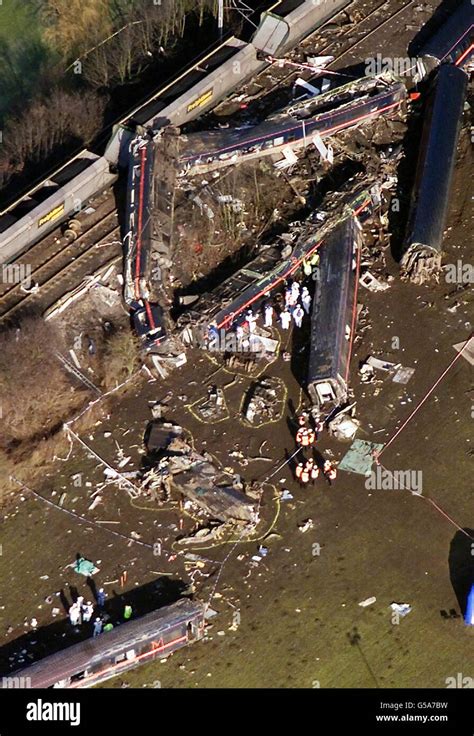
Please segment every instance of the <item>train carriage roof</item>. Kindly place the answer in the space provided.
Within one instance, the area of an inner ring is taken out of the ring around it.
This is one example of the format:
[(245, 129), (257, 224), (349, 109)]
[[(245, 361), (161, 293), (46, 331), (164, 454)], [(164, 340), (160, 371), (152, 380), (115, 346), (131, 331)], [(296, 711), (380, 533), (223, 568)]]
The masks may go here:
[(112, 630), (94, 638), (90, 638), (60, 651), (16, 672), (11, 673), (10, 677), (17, 677), (21, 676), (31, 678), (31, 687), (41, 688), (48, 687), (72, 674), (81, 672), (106, 658), (111, 658), (128, 646), (132, 649), (134, 644), (146, 640), (152, 636), (162, 634), (198, 615), (202, 615), (204, 611), (204, 604), (184, 598), (172, 604), (159, 609), (137, 619), (121, 624)]

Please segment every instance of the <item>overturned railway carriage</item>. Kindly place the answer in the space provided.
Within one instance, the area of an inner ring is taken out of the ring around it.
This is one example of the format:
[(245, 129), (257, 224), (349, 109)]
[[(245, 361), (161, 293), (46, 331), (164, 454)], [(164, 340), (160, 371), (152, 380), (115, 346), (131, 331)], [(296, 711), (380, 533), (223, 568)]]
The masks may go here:
[(324, 137), (384, 114), (388, 114), (399, 108), (406, 96), (406, 88), (402, 83), (382, 78), (364, 77), (323, 94), (312, 100), (293, 104), (280, 113), (272, 116), (258, 125), (245, 128), (213, 130), (182, 136), (181, 151), (178, 164), (179, 176), (190, 176), (263, 156), (284, 152), (285, 148), (298, 149), (312, 144), (315, 134)]
[(357, 316), (357, 290), (362, 240), (361, 227), (356, 218), (350, 218), (343, 223), (329, 236), (320, 252), (320, 266), (316, 283), (311, 318), (311, 336), (307, 388), (312, 401), (319, 409), (324, 411), (344, 403), (347, 399), (349, 368)]
[(84, 151), (72, 160), (52, 174), (48, 179), (35, 187), (19, 201), (0, 212), (0, 263), (9, 263), (58, 226), (64, 219), (79, 212), (87, 201), (112, 185), (117, 178), (117, 174), (111, 173), (109, 161), (88, 151)]
[(127, 303), (141, 300), (145, 301), (149, 299), (149, 280), (151, 264), (151, 228), (153, 201), (153, 183), (154, 149), (153, 141), (146, 137), (131, 145), (131, 157), (128, 176), (127, 207), (127, 231), (124, 238), (125, 258), (124, 296)]
[(43, 659), (2, 679), (0, 687), (11, 687), (17, 683), (28, 682), (32, 688), (87, 688), (121, 674), (143, 663), (165, 657), (176, 650), (202, 638), (204, 634), (205, 618), (205, 606), (201, 602), (182, 599), (175, 603), (157, 610), (142, 617), (122, 624), (111, 631), (89, 639)]
[(405, 263), (414, 252), (433, 254), (439, 267), (440, 263), (444, 230), (456, 157), (457, 144), (459, 135), (467, 85), (467, 74), (461, 69), (452, 65), (442, 65), (439, 69), (427, 99), (424, 122), (407, 231)]
[(450, 63), (463, 68), (472, 58), (474, 54), (474, 12), (472, 0), (462, 0), (459, 5), (440, 28), (434, 33), (418, 52), (418, 56), (422, 57), (432, 67), (442, 63)]
[[(282, 259), (280, 249), (276, 247), (267, 247), (260, 250), (258, 256), (210, 292), (201, 296), (195, 305), (182, 315), (177, 323), (184, 341), (201, 347), (206, 345), (206, 341), (210, 328), (225, 332), (235, 329), (237, 325), (245, 322), (246, 311), (261, 309), (265, 301), (272, 297), (288, 283), (301, 268), (305, 259), (310, 258), (320, 247), (324, 250), (331, 231), (321, 227), (310, 234), (301, 235), (289, 258)], [(380, 190), (376, 185), (369, 190), (363, 190), (351, 196), (344, 206), (338, 227), (355, 219), (363, 220), (369, 216), (380, 203)], [(224, 340), (221, 345), (226, 345)]]
[[(111, 139), (103, 157), (86, 151), (65, 164), (61, 170), (74, 168), (77, 159), (82, 158), (87, 166), (57, 184), (55, 173), (0, 213), (0, 263), (11, 262), (71, 215), (84, 207), (88, 201), (113, 185), (117, 178), (115, 171), (118, 165), (128, 165), (128, 150), (136, 124), (157, 129), (167, 124), (182, 125), (209, 110), (232, 91), (268, 66), (268, 62), (258, 56), (258, 52), (265, 48), (265, 44), (278, 40), (273, 52), (285, 53), (311, 32), (329, 20), (348, 4), (349, 0), (282, 0), (282, 2), (264, 3), (272, 11), (271, 26), (266, 15), (262, 14), (262, 22), (255, 35), (255, 45), (232, 36), (204, 56), (115, 126)], [(49, 201), (42, 194), (50, 188)]]

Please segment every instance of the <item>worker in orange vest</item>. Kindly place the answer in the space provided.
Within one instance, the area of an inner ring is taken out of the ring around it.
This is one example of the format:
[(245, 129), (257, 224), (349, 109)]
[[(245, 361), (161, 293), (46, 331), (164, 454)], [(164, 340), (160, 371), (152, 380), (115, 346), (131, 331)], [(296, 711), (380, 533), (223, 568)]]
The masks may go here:
[(308, 428), (306, 432), (307, 445), (305, 446), (310, 446), (314, 444), (316, 440), (316, 434), (313, 428)]
[(302, 470), (300, 483), (303, 487), (307, 485), (309, 483), (310, 479), (310, 473), (307, 467), (307, 463), (306, 463)]
[(319, 473), (317, 466), (315, 467), (314, 459), (310, 458), (305, 464), (305, 468), (308, 474), (310, 483), (314, 486), (314, 482), (317, 477), (318, 477)]
[(296, 435), (296, 443), (304, 447), (308, 447), (314, 444), (316, 439), (316, 435), (314, 429), (310, 428), (300, 427)]
[(331, 481), (335, 480), (337, 476), (337, 470), (333, 464), (328, 460), (327, 459), (324, 463), (323, 471), (325, 476), (331, 485)]
[(302, 485), (301, 480), (302, 473), (304, 468), (303, 462), (299, 462), (296, 467), (295, 470), (295, 474), (296, 478), (300, 484), (301, 485)]
[(315, 462), (312, 458), (308, 460), (306, 464), (310, 475), (311, 484), (314, 485), (315, 480), (319, 477), (319, 469)]
[(306, 434), (306, 428), (300, 426), (296, 434), (296, 443), (301, 446), (304, 446)]

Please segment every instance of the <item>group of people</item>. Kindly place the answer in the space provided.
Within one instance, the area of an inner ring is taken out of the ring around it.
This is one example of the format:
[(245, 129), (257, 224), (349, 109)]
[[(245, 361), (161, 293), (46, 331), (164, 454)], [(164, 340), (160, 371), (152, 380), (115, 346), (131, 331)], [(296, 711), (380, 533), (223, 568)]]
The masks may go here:
[(84, 604), (84, 597), (80, 595), (74, 603), (69, 607), (69, 615), (70, 623), (75, 626), (90, 622), (94, 611), (94, 605), (89, 601)]
[[(295, 477), (303, 488), (311, 482), (312, 486), (319, 476), (321, 471), (330, 485), (337, 476), (337, 469), (329, 460), (325, 460), (321, 470), (312, 456), (303, 462), (299, 461), (295, 468)], [(304, 412), (298, 418), (298, 426), (295, 438), (296, 444), (301, 449), (311, 448), (315, 445), (317, 438), (317, 434), (323, 430), (324, 423), (319, 421), (315, 427), (311, 426), (308, 413)]]
[[(72, 626), (76, 627), (91, 622), (95, 608), (99, 609), (100, 615), (96, 616), (93, 622), (93, 637), (96, 637), (103, 632), (111, 631), (115, 627), (109, 620), (109, 616), (103, 612), (107, 595), (102, 587), (97, 591), (96, 598), (97, 601), (95, 606), (91, 601), (84, 602), (84, 597), (80, 596), (72, 604), (69, 609), (69, 619)], [(132, 607), (128, 604), (124, 606), (123, 619), (126, 621), (130, 619), (132, 615)]]
[[(311, 296), (306, 286), (301, 287), (299, 282), (295, 280), (291, 285), (287, 287), (284, 297), (284, 305), (278, 315), (275, 307), (271, 301), (267, 301), (263, 307), (263, 315), (261, 314), (250, 309), (245, 313), (245, 320), (248, 326), (249, 333), (255, 332), (256, 326), (260, 317), (263, 316), (264, 327), (268, 328), (272, 327), (275, 319), (278, 319), (283, 330), (289, 330), (292, 320), (296, 327), (300, 329), (305, 314), (309, 314), (311, 303)], [(237, 337), (243, 339), (244, 335), (244, 330), (242, 324), (236, 327)]]
[[(306, 486), (310, 483), (314, 485), (315, 480), (320, 476), (320, 469), (313, 458), (310, 458), (304, 462), (300, 462), (296, 465), (295, 472), (296, 478), (302, 487)], [(337, 472), (336, 468), (329, 460), (325, 460), (322, 470), (323, 475), (330, 484), (337, 476)]]

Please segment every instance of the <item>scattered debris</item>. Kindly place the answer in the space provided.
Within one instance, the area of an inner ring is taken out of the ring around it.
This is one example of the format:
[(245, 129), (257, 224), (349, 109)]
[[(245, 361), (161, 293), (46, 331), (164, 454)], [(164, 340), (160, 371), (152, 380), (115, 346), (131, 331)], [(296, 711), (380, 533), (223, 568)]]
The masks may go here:
[(401, 617), (403, 617), (410, 613), (412, 609), (410, 605), (406, 603), (399, 603), (393, 602), (390, 606), (390, 607), (393, 611), (398, 613)]
[(366, 476), (370, 475), (371, 469), (374, 462), (374, 454), (383, 448), (383, 444), (370, 442), (363, 440), (355, 439), (347, 452), (339, 464), (338, 469), (359, 474)]
[(92, 562), (82, 557), (77, 559), (73, 565), (75, 572), (84, 576), (89, 577), (99, 572), (99, 568), (96, 567)]
[(472, 337), (469, 340), (458, 343), (452, 346), (458, 353), (462, 351), (462, 357), (466, 359), (470, 364), (470, 365), (474, 365), (474, 341)]
[(328, 430), (337, 440), (344, 441), (353, 439), (360, 425), (360, 421), (356, 419), (343, 411), (338, 414), (328, 422)]
[(375, 603), (376, 601), (376, 597), (374, 596), (372, 596), (360, 602), (359, 603), (358, 605), (362, 607), (366, 607), (371, 605)]
[(252, 384), (247, 392), (244, 396), (242, 408), (242, 413), (246, 421), (254, 426), (258, 426), (268, 423), (278, 421), (281, 417), (284, 409), (285, 389), (285, 384), (280, 378), (274, 377), (262, 377)]
[(387, 282), (383, 282), (368, 271), (367, 271), (360, 277), (359, 282), (362, 286), (371, 291), (374, 292), (384, 291), (390, 288), (390, 284)]
[(400, 367), (396, 373), (393, 377), (393, 382), (403, 384), (407, 384), (413, 376), (415, 369), (407, 367), (400, 366)]

